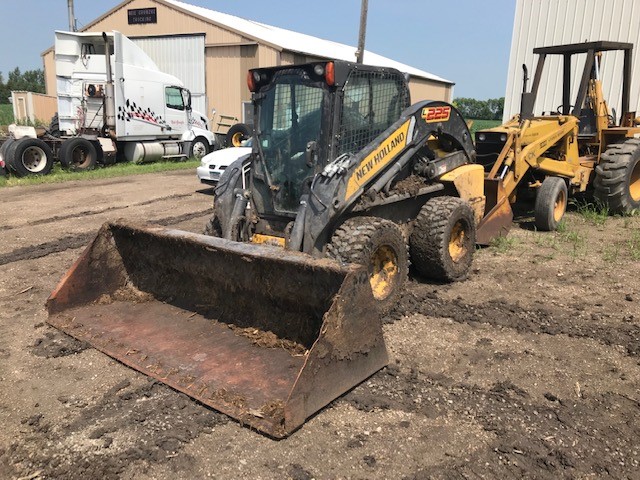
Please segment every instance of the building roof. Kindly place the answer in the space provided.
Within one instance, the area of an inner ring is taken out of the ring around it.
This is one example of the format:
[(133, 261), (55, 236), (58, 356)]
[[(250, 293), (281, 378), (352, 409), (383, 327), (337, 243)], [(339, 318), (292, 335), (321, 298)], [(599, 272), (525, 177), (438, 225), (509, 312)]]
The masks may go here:
[[(165, 3), (242, 34), (257, 40), (285, 50), (317, 57), (350, 61), (355, 62), (356, 48), (351, 46), (272, 26), (205, 8), (188, 4), (177, 0), (161, 0)], [(363, 62), (370, 65), (394, 68), (409, 75), (442, 83), (453, 84), (453, 82), (430, 73), (365, 50)]]

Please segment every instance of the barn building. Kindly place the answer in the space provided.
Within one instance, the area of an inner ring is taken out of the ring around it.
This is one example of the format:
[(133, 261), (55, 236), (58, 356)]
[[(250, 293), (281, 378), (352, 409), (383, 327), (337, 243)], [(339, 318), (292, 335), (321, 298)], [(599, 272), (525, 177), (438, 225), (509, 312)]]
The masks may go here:
[[(160, 69), (181, 79), (192, 92), (194, 109), (204, 112), (215, 108), (218, 113), (232, 116), (243, 122), (250, 93), (246, 85), (246, 72), (251, 68), (293, 64), (328, 59), (355, 61), (356, 48), (346, 45), (275, 27), (174, 0), (126, 0), (84, 27), (81, 31), (120, 31), (140, 46), (156, 63)], [(452, 101), (454, 82), (367, 51), (364, 56), (364, 62), (372, 65), (394, 67), (407, 74), (413, 101), (424, 99)], [(55, 95), (56, 85), (54, 53), (53, 47), (43, 53), (47, 94)]]

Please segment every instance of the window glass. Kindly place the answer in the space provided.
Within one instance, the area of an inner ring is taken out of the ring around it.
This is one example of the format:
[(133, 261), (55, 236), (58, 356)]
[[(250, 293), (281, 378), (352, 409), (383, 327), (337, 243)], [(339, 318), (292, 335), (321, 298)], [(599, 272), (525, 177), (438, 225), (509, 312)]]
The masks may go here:
[(179, 110), (184, 110), (185, 107), (181, 89), (176, 87), (165, 87), (166, 107)]
[(313, 174), (313, 167), (305, 162), (305, 151), (309, 142), (318, 142), (320, 138), (323, 99), (324, 93), (322, 89), (305, 83), (298, 75), (281, 77), (272, 89), (268, 90), (260, 101), (260, 128), (259, 141), (264, 155), (265, 165), (269, 172), (274, 187), (278, 192), (274, 205), (280, 210), (295, 212), (298, 206), (304, 179)]
[(403, 81), (400, 77), (378, 72), (363, 72), (353, 71), (344, 87), (344, 99), (340, 125), (340, 138), (338, 148), (338, 154), (349, 153), (357, 153), (400, 118), (400, 113), (409, 105)]

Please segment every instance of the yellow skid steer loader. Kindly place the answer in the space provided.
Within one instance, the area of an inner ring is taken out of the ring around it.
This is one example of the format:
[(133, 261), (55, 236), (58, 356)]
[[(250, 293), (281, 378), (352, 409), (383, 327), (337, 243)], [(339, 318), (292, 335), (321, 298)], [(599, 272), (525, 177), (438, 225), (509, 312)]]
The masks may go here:
[(215, 213), (207, 226), (208, 236), (152, 227), (136, 227), (122, 223), (106, 224), (48, 300), (49, 323), (105, 352), (118, 360), (276, 438), (291, 433), (316, 411), (388, 363), (381, 327), (380, 313), (391, 310), (408, 275), (409, 259), (420, 274), (443, 281), (462, 280), (468, 273), (478, 233), (487, 239), (507, 228), (511, 219), (497, 203), (498, 188), (491, 182), (489, 199), (485, 195), (483, 167), (474, 163), (475, 152), (467, 126), (455, 108), (444, 102), (423, 101), (410, 106), (407, 79), (396, 70), (335, 61), (251, 70), (248, 77), (254, 108), (253, 152), (248, 160), (239, 160), (226, 169), (215, 191)]

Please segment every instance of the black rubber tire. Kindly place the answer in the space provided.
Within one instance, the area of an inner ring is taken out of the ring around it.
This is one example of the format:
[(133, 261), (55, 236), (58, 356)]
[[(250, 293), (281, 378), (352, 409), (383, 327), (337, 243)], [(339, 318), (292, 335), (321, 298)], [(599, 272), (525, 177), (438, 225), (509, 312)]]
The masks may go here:
[(61, 134), (59, 127), (59, 117), (57, 112), (56, 114), (54, 114), (50, 122), (48, 130), (48, 133), (53, 136), (58, 138), (62, 135)]
[[(9, 165), (7, 161), (7, 153), (10, 146), (15, 142), (15, 138), (8, 138), (0, 147), (0, 171), (0, 175), (4, 176), (8, 176), (9, 170)], [(4, 166), (1, 165), (4, 162)]]
[(472, 264), (476, 240), (476, 229), (474, 213), (470, 205), (462, 199), (455, 197), (443, 196), (430, 199), (421, 209), (416, 219), (413, 231), (410, 238), (410, 249), (411, 261), (421, 275), (440, 281), (445, 281), (449, 282), (461, 280), (467, 277)]
[(559, 177), (550, 176), (545, 178), (538, 190), (536, 196), (534, 210), (535, 225), (538, 230), (543, 231), (555, 231), (559, 223), (565, 214), (568, 201), (568, 191), (566, 181)]
[(594, 182), (594, 194), (596, 199), (609, 208), (610, 213), (624, 214), (640, 208), (640, 139), (632, 138), (622, 143), (609, 145), (607, 149), (601, 156), (600, 162), (595, 170), (596, 174)]
[(248, 125), (241, 123), (237, 123), (232, 126), (229, 130), (226, 135), (226, 147), (240, 147), (242, 142), (250, 138), (252, 134), (252, 129)]
[(46, 175), (50, 173), (53, 167), (54, 159), (53, 153), (51, 149), (44, 141), (35, 138), (25, 137), (15, 141), (7, 148), (7, 163), (11, 171), (15, 172), (16, 176), (23, 177), (37, 175)]
[(59, 161), (64, 168), (75, 171), (80, 171), (91, 170), (95, 168), (97, 163), (98, 153), (94, 144), (90, 141), (81, 137), (75, 137), (65, 140), (62, 144), (59, 153)]
[(189, 157), (199, 160), (201, 159), (211, 151), (211, 147), (208, 141), (205, 137), (201, 136), (197, 136), (191, 143), (189, 151)]
[[(348, 219), (336, 229), (326, 250), (327, 256), (345, 263), (355, 263), (363, 265), (367, 268), (373, 293), (379, 310), (382, 314), (388, 313), (396, 304), (408, 277), (409, 264), (408, 260), (407, 243), (399, 226), (393, 222), (375, 217), (357, 217)], [(386, 274), (388, 269), (382, 267), (377, 261), (384, 260), (385, 255), (390, 255), (386, 266), (392, 268), (392, 277), (390, 281)], [(381, 290), (378, 294), (374, 287), (376, 283)]]
[(209, 220), (206, 225), (203, 233), (206, 235), (221, 238), (222, 236), (222, 227), (219, 218), (214, 214)]

